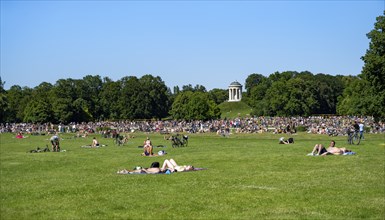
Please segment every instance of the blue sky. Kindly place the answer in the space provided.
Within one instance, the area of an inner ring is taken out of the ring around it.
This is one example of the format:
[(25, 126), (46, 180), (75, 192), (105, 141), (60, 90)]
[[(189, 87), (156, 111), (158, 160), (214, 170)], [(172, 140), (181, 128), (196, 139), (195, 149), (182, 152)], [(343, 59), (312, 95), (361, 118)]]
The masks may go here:
[(277, 71), (309, 71), (314, 74), (321, 73), (333, 75), (356, 75), (361, 72), (363, 63), (360, 57), (364, 55), (370, 43), (365, 35), (374, 28), (375, 18), (384, 14), (384, 0), (370, 1), (256, 1), (1, 1), (1, 76), (7, 90), (13, 85), (34, 87), (43, 82), (55, 83), (59, 79), (80, 79), (87, 75), (97, 75), (110, 78), (115, 81), (125, 76), (135, 76), (139, 78), (145, 74), (160, 76), (168, 87), (188, 85), (204, 85), (208, 91), (215, 88), (226, 89), (231, 82), (237, 81), (243, 84), (250, 74), (257, 73), (267, 76)]

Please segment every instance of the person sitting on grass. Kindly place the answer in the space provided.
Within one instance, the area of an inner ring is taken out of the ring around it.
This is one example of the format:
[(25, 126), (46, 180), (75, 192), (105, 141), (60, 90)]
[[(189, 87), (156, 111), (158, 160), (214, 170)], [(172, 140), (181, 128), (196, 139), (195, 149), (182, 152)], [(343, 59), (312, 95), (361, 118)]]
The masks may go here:
[(19, 132), (16, 136), (17, 140), (18, 139), (26, 138), (27, 137), (23, 135), (22, 132)]
[(96, 147), (94, 148), (99, 147), (99, 143), (96, 138), (97, 137), (93, 137), (93, 139), (91, 147)]
[(153, 155), (153, 147), (150, 139), (149, 138), (148, 136), (144, 142), (144, 146), (143, 144), (144, 151), (142, 155), (145, 156), (149, 156)]

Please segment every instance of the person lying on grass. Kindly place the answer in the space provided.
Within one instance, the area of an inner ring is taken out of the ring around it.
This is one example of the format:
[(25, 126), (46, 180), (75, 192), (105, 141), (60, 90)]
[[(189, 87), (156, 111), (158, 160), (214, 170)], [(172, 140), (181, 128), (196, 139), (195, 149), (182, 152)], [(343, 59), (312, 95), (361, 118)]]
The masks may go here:
[(341, 148), (335, 147), (335, 142), (336, 141), (332, 140), (328, 148), (326, 150), (325, 147), (321, 144), (316, 144), (314, 147), (312, 152), (310, 153), (313, 155), (319, 155), (323, 156), (330, 155), (341, 155), (347, 152), (351, 152), (352, 151), (345, 148)]
[(161, 168), (157, 167), (153, 167), (147, 168), (137, 167), (133, 170), (126, 170), (126, 169), (118, 171), (117, 173), (120, 174), (125, 174), (142, 173), (153, 174), (162, 173), (166, 173), (167, 171), (172, 172), (178, 172), (189, 171), (194, 170), (194, 166), (188, 165), (183, 165), (181, 166), (176, 163), (174, 159), (169, 159), (171, 160), (166, 159), (163, 163), (162, 167)]
[(183, 165), (181, 166), (176, 163), (174, 159), (169, 159), (171, 160), (166, 159), (163, 163), (161, 170), (163, 171), (170, 170), (172, 172), (178, 172), (189, 171), (194, 170), (194, 166), (188, 165)]

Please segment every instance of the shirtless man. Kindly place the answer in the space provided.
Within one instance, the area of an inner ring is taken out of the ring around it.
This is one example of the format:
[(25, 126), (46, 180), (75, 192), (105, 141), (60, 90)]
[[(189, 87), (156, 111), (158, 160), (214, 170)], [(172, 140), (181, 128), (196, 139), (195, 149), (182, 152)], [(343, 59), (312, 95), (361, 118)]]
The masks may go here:
[(327, 152), (325, 152), (322, 154), (321, 154), (322, 156), (329, 155), (341, 155), (345, 153), (346, 152), (350, 152), (352, 151), (345, 148), (341, 148), (335, 147), (335, 142), (336, 141), (332, 140), (329, 147), (327, 148)]

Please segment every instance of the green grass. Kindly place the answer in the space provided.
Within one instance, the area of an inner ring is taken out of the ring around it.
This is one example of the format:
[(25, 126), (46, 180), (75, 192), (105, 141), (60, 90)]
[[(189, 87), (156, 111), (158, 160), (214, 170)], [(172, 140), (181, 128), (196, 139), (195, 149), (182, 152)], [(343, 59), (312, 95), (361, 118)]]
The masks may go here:
[[(189, 219), (380, 219), (384, 219), (385, 211), (384, 135), (365, 135), (365, 139), (360, 146), (347, 146), (345, 137), (334, 137), (338, 147), (346, 146), (357, 152), (356, 156), (342, 156), (310, 157), (305, 155), (311, 151), (315, 143), (329, 144), (331, 138), (327, 136), (302, 133), (294, 136), (295, 145), (279, 145), (278, 140), (281, 135), (267, 134), (233, 134), (228, 139), (214, 134), (190, 134), (189, 147), (174, 149), (159, 134), (140, 134), (123, 147), (114, 146), (111, 139), (104, 139), (96, 135), (101, 143), (109, 146), (96, 149), (88, 149), (79, 147), (91, 143), (93, 137), (73, 139), (70, 135), (62, 135), (61, 147), (67, 152), (55, 153), (25, 153), (38, 146), (43, 147), (48, 143), (48, 136), (34, 136), (19, 140), (10, 134), (1, 134), (1, 168), (1, 219)], [(125, 168), (130, 169), (137, 165), (145, 167), (156, 161), (162, 162), (167, 158), (173, 158), (181, 164), (190, 164), (208, 169), (203, 171), (155, 175), (117, 175), (115, 171)], [(155, 145), (167, 145), (165, 149), (155, 148), (155, 150), (165, 150), (168, 154), (162, 157), (140, 157), (141, 149), (137, 148), (148, 135)]]
[(219, 107), (221, 110), (221, 118), (229, 118), (246, 117), (250, 117), (250, 114), (252, 110), (252, 108), (245, 103), (241, 101), (242, 102), (224, 102), (219, 105)]

